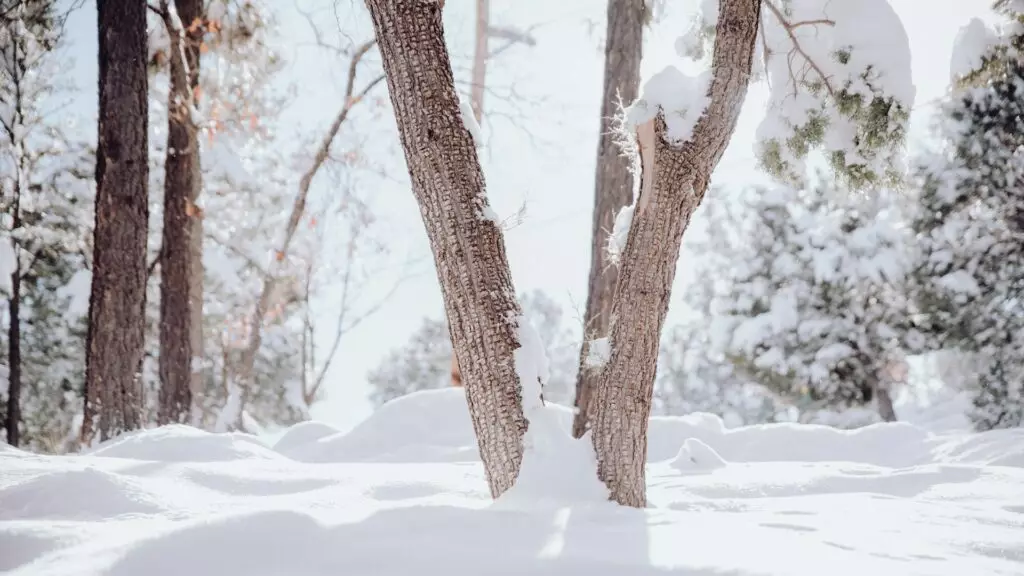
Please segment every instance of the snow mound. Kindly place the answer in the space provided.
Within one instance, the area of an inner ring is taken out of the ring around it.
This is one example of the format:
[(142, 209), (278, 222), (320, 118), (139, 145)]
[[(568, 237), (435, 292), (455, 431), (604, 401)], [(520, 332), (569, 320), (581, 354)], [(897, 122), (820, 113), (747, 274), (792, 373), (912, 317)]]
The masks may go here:
[(277, 459), (282, 457), (261, 443), (256, 437), (241, 433), (214, 434), (192, 427), (181, 425), (170, 425), (163, 427), (126, 434), (106, 442), (87, 453), (94, 456), (124, 458), (165, 462), (223, 462), (241, 459)]
[(383, 405), (366, 420), (349, 432), (324, 436), (314, 441), (289, 447), (287, 453), (289, 457), (306, 462), (427, 462), (431, 461), (462, 462), (479, 460), (478, 450), (467, 408), (463, 388), (452, 388), (417, 392), (391, 401)]
[(691, 438), (686, 440), (676, 456), (671, 462), (671, 466), (681, 472), (695, 472), (715, 470), (726, 466), (726, 461), (708, 445), (695, 438)]
[(15, 576), (157, 576), (402, 575), (426, 573), (465, 576), (473, 574), (700, 575), (907, 575), (1021, 574), (1024, 567), (1024, 505), (1024, 430), (933, 435), (910, 424), (880, 424), (849, 432), (820, 426), (776, 425), (726, 429), (716, 416), (652, 419), (648, 432), (653, 460), (646, 470), (650, 507), (641, 511), (605, 503), (589, 439), (569, 439), (570, 410), (556, 406), (533, 406), (529, 422), (534, 429), (518, 484), (495, 503), (490, 498), (460, 389), (408, 395), (389, 404), (349, 434), (336, 434), (327, 425), (304, 424), (285, 431), (280, 454), (241, 434), (214, 435), (174, 426), (120, 437), (83, 456), (46, 456), (0, 451), (0, 569)]
[(288, 428), (277, 440), (273, 447), (274, 450), (286, 455), (292, 450), (312, 442), (315, 442), (326, 437), (339, 434), (338, 430), (326, 424), (315, 421), (309, 421), (296, 424)]
[(70, 519), (89, 520), (101, 520), (129, 514), (153, 514), (163, 510), (158, 501), (126, 477), (93, 468), (50, 471), (13, 485), (0, 489), (0, 520), (35, 519), (66, 520)]

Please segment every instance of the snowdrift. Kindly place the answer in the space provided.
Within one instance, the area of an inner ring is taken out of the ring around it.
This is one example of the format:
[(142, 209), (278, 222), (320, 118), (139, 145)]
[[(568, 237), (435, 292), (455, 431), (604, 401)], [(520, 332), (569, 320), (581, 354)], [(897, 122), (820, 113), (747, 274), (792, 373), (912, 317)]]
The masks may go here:
[[(806, 575), (866, 574), (1024, 575), (1024, 430), (936, 435), (907, 424), (882, 424), (848, 432), (818, 426), (774, 425), (727, 429), (713, 415), (651, 419), (648, 476), (650, 507), (644, 511), (622, 509), (597, 499), (572, 498), (563, 491), (545, 494), (542, 486), (495, 503), (489, 499), (461, 389), (416, 393), (388, 404), (357, 428), (343, 435), (324, 423), (304, 423), (290, 429), (272, 446), (245, 434), (211, 434), (178, 425), (138, 432), (109, 441), (87, 454), (64, 457), (39, 456), (8, 448), (0, 450), (0, 571), (18, 575), (225, 575), (573, 574)], [(563, 463), (569, 483), (587, 476), (585, 459)], [(571, 414), (564, 408), (548, 407), (553, 422), (567, 430)]]

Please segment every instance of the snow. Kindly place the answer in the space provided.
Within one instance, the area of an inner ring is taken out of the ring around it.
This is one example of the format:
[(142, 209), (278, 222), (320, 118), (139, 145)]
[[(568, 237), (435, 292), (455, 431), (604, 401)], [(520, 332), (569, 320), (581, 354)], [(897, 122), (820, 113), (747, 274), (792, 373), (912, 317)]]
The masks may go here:
[[(1024, 503), (1024, 430), (935, 434), (909, 424), (878, 424), (851, 431), (808, 425), (779, 424), (726, 429), (719, 418), (704, 414), (651, 420), (647, 477), (650, 506), (644, 510), (624, 509), (593, 498), (584, 484), (563, 499), (541, 497), (527, 489), (490, 501), (461, 388), (408, 395), (391, 402), (350, 433), (340, 435), (324, 423), (304, 423), (287, 430), (274, 447), (244, 434), (210, 434), (179, 425), (143, 431), (109, 441), (87, 455), (42, 457), (6, 447), (0, 453), (0, 570), (13, 575), (248, 575), (562, 574), (813, 575), (906, 575), (1020, 574), (1024, 568)], [(568, 428), (571, 410), (550, 404), (537, 409), (551, 423)], [(563, 486), (584, 481), (582, 462), (561, 462)], [(521, 476), (527, 485), (535, 477), (528, 460)]]
[(610, 359), (612, 348), (608, 337), (602, 337), (590, 341), (585, 362), (586, 367), (592, 369), (602, 368)]
[(553, 501), (561, 503), (580, 502), (603, 503), (607, 501), (607, 489), (597, 478), (596, 457), (589, 438), (574, 439), (557, 411), (547, 408), (542, 396), (542, 387), (549, 375), (549, 365), (542, 340), (528, 318), (522, 315), (516, 319), (517, 335), (520, 346), (514, 352), (515, 369), (521, 386), (523, 412), (528, 422), (528, 428), (523, 440), (524, 454), (518, 482), (499, 499), (503, 507), (527, 506), (536, 501)]
[(16, 252), (12, 242), (9, 238), (2, 238), (0, 241), (0, 292), (7, 294), (11, 292), (12, 287), (11, 282), (12, 273), (18, 268)]
[[(826, 151), (843, 152), (848, 164), (864, 165), (874, 172), (882, 171), (895, 160), (895, 154), (879, 153), (860, 134), (865, 128), (878, 129), (864, 124), (865, 119), (843, 111), (835, 97), (840, 93), (861, 97), (866, 103), (876, 99), (890, 99), (904, 110), (910, 110), (917, 95), (912, 79), (909, 38), (899, 17), (888, 0), (794, 0), (786, 3), (774, 2), (771, 6), (781, 6), (782, 19), (765, 3), (759, 50), (767, 77), (769, 96), (766, 114), (758, 128), (756, 137), (760, 147), (769, 142), (784, 143), (816, 120), (825, 121), (826, 129), (821, 143)], [(785, 164), (799, 176), (804, 170), (804, 151), (783, 146), (779, 151)], [(885, 131), (894, 131), (902, 121), (890, 116)], [(810, 88), (820, 82), (828, 85), (824, 91)]]
[(482, 131), (476, 119), (471, 105), (459, 95), (459, 102), (461, 118), (467, 130), (469, 131), (475, 146), (479, 148), (483, 145), (483, 141)]
[(962, 27), (956, 36), (950, 64), (950, 79), (953, 83), (958, 79), (968, 75), (977, 70), (982, 66), (984, 58), (1000, 41), (998, 35), (993, 31), (979, 18), (973, 18), (970, 22)]
[(613, 226), (613, 230), (608, 239), (607, 249), (610, 259), (613, 263), (617, 261), (624, 251), (626, 246), (635, 208), (635, 201), (634, 204), (622, 207), (616, 215)]
[(668, 140), (678, 145), (686, 142), (692, 138), (693, 130), (709, 103), (708, 91), (711, 76), (709, 71), (696, 76), (687, 75), (674, 66), (668, 66), (650, 78), (644, 85), (640, 98), (626, 110), (627, 124), (634, 128), (655, 118), (659, 111), (663, 113), (667, 131), (666, 135)]

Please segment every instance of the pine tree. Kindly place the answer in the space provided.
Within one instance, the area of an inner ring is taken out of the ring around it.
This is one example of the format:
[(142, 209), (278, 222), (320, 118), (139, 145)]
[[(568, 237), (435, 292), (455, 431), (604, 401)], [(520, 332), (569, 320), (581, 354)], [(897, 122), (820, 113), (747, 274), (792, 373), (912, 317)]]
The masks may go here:
[(6, 369), (5, 429), (8, 442), (35, 450), (64, 451), (80, 398), (83, 365), (84, 331), (82, 297), (87, 288), (86, 260), (91, 192), (88, 185), (90, 156), (85, 144), (72, 140), (51, 110), (59, 107), (59, 98), (65, 94), (62, 42), (63, 17), (53, 0), (29, 0), (0, 12), (0, 269), (0, 291), (7, 302), (5, 321), (6, 346), (0, 352), (0, 361)]
[(718, 245), (704, 252), (716, 252), (700, 275), (715, 279), (710, 303), (699, 303), (710, 312), (716, 348), (742, 377), (762, 385), (800, 409), (803, 420), (815, 420), (822, 412), (876, 404), (883, 419), (893, 419), (890, 389), (902, 379), (904, 318), (908, 310), (902, 294), (906, 239), (901, 232), (899, 212), (890, 194), (879, 192), (860, 194), (823, 185), (807, 191), (782, 186), (770, 189), (749, 188), (736, 191), (733, 207), (722, 209), (710, 237)]
[[(1021, 51), (1024, 39), (1011, 25), (1009, 34), (993, 41), (983, 57), (980, 68), (960, 79), (960, 86), (941, 111), (937, 132), (946, 145), (921, 159), (917, 167), (918, 191), (914, 225), (921, 254), (915, 270), (915, 299), (921, 313), (917, 318), (922, 350), (955, 350), (971, 356), (983, 366), (969, 386), (974, 403), (970, 417), (979, 430), (1020, 426), (1024, 420), (1024, 226), (1024, 165), (1018, 152), (1024, 144), (1024, 62)], [(1012, 23), (1024, 20), (1017, 2), (998, 2), (997, 7)]]

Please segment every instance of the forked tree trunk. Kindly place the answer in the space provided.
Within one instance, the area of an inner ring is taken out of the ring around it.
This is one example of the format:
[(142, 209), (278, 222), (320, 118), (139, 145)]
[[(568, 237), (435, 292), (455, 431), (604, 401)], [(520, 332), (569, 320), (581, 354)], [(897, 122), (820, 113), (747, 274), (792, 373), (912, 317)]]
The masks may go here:
[(82, 427), (82, 442), (90, 444), (97, 427), (103, 440), (123, 432), (139, 428), (141, 416), (141, 390), (138, 378), (142, 363), (144, 348), (146, 266), (146, 242), (148, 222), (148, 114), (146, 56), (146, 3), (135, 0), (98, 0), (99, 60), (99, 100), (93, 271), (89, 311), (84, 417)]
[(665, 125), (661, 114), (638, 130), (642, 167), (641, 189), (622, 259), (612, 307), (612, 322), (610, 330), (611, 356), (602, 370), (591, 400), (592, 436), (597, 456), (599, 477), (609, 486), (611, 498), (622, 504), (637, 507), (645, 506), (645, 471), (648, 424), (661, 331), (667, 311), (683, 234), (705, 192), (710, 178), (733, 133), (748, 86), (762, 0), (721, 0), (713, 55), (709, 105), (694, 129), (692, 139), (679, 147), (664, 140)]
[(160, 424), (191, 422), (192, 397), (199, 392), (201, 383), (202, 336), (203, 276), (202, 253), (202, 219), (196, 204), (201, 188), (201, 180), (198, 132), (190, 113), (199, 79), (199, 49), (203, 28), (195, 23), (202, 15), (202, 0), (175, 0), (182, 30), (175, 29), (179, 23), (168, 17), (166, 25), (171, 38), (170, 87), (168, 102), (168, 134), (165, 167), (164, 211), (160, 265), (161, 274), (160, 299), (160, 346), (159, 365), (160, 383), (158, 420)]
[(366, 0), (374, 25), (412, 185), (429, 238), (445, 304), (450, 333), (456, 352), (479, 448), (492, 495), (496, 497), (511, 487), (517, 478), (523, 452), (522, 439), (527, 427), (521, 404), (521, 391), (515, 369), (513, 352), (518, 346), (514, 319), (520, 313), (506, 257), (502, 234), (496, 223), (483, 217), (483, 208), (487, 205), (484, 180), (471, 134), (463, 124), (443, 32), (440, 2), (428, 0)]
[(607, 336), (618, 269), (609, 262), (606, 244), (617, 213), (632, 202), (634, 180), (631, 171), (631, 159), (625, 156), (615, 141), (615, 120), (620, 102), (628, 105), (638, 97), (646, 0), (609, 0), (607, 10), (604, 81), (596, 171), (590, 270), (584, 329), (584, 336), (576, 382), (575, 406), (577, 410), (573, 424), (573, 435), (579, 439), (586, 431), (588, 398), (600, 372), (586, 368), (589, 341)]

